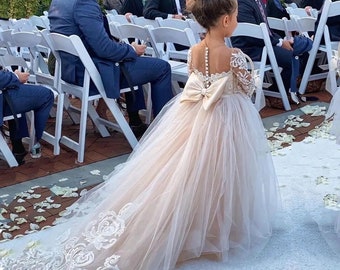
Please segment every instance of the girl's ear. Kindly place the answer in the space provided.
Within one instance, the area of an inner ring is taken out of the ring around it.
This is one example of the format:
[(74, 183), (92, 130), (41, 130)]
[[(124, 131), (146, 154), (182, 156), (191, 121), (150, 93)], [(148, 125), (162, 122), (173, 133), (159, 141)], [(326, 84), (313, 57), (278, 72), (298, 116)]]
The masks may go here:
[(230, 18), (229, 15), (226, 15), (222, 17), (222, 23), (224, 27), (228, 27), (230, 22)]

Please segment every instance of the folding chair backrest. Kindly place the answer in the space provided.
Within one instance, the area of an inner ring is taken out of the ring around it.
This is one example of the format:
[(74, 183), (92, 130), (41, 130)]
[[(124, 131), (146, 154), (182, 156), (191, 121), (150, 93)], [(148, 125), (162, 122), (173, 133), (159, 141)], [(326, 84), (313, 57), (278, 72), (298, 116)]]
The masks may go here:
[(159, 27), (159, 25), (158, 21), (150, 19), (146, 19), (146, 18), (141, 16), (139, 17), (138, 17), (134, 15), (133, 15), (129, 17), (131, 18), (130, 19), (132, 23), (137, 25), (142, 26), (150, 25), (154, 27), (154, 28)]
[(43, 15), (42, 16), (32, 15), (29, 19), (32, 25), (36, 27), (36, 28), (40, 30), (43, 29), (50, 29), (49, 22), (49, 20), (47, 16)]
[[(167, 27), (161, 27), (155, 28), (147, 27), (149, 31), (150, 35), (150, 39), (152, 46), (154, 49), (157, 57), (165, 60), (169, 60), (169, 59), (173, 53), (171, 50), (168, 50), (169, 47), (172, 48), (170, 45), (177, 44), (188, 47), (191, 47), (197, 43), (195, 37), (191, 28), (186, 28), (183, 30)], [(181, 59), (187, 59), (187, 51), (178, 51), (178, 56), (182, 53)], [(167, 50), (159, 50), (159, 44), (166, 44)]]
[(295, 23), (297, 27), (299, 33), (306, 36), (306, 37), (310, 37), (309, 32), (314, 32), (315, 30), (315, 26), (316, 18), (312, 17), (301, 17), (293, 15), (289, 18), (291, 18), (291, 20), (295, 21)]
[[(68, 37), (55, 33), (50, 33), (50, 36), (53, 41), (53, 47), (56, 53), (56, 57), (59, 57), (61, 62), (63, 61), (58, 54), (59, 51), (65, 52), (73, 55), (79, 57), (84, 65), (85, 69), (84, 80), (84, 84), (89, 84), (91, 78), (101, 95), (105, 95), (103, 84), (99, 73), (88, 53), (80, 38), (76, 35), (72, 35)], [(89, 87), (86, 87), (87, 89), (88, 92)]]
[(117, 14), (119, 15), (114, 15), (110, 13), (109, 13), (107, 14), (106, 15), (106, 16), (108, 20), (109, 24), (111, 22), (117, 22), (123, 24), (130, 23), (125, 16), (126, 15)]
[(157, 21), (160, 27), (166, 27), (179, 29), (183, 30), (187, 28), (190, 28), (190, 25), (188, 21), (186, 20), (182, 20), (170, 18), (164, 19), (160, 17), (155, 18), (155, 20), (156, 21)]
[[(125, 42), (129, 42), (129, 39), (134, 39), (134, 41), (140, 44), (145, 44), (147, 47), (145, 53), (145, 55), (151, 56), (155, 56), (155, 52), (150, 43), (150, 36), (147, 28), (146, 27), (134, 24), (121, 24), (113, 22), (111, 22), (110, 25), (110, 29), (116, 29), (112, 31), (117, 31), (117, 32), (121, 39), (125, 41)], [(148, 26), (151, 27), (153, 26)]]

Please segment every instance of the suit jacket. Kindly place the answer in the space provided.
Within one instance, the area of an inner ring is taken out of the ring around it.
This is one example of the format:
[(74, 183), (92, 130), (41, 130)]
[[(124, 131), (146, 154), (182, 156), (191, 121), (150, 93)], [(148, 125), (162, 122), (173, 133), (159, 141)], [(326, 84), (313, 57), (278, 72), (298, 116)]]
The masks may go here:
[[(147, 1), (144, 8), (143, 14), (145, 18), (150, 19), (154, 19), (157, 17), (161, 17), (165, 20), (167, 18), (169, 14), (178, 14), (178, 13), (175, 0), (147, 0)], [(181, 5), (182, 9), (182, 14), (184, 15), (186, 14), (185, 7), (185, 0), (180, 0)]]
[[(1, 70), (0, 73), (0, 91), (1, 91), (0, 96), (0, 126), (4, 125), (3, 124), (4, 108), (4, 104), (3, 95), (1, 90), (3, 89), (7, 87), (10, 87), (19, 88), (21, 83), (15, 74), (11, 72)], [(9, 90), (4, 90), (7, 91), (11, 91)]]
[(121, 14), (124, 14), (129, 12), (133, 14), (134, 15), (139, 16), (137, 17), (143, 16), (143, 8), (144, 10), (143, 1), (141, 0), (126, 0), (123, 5), (120, 11)]
[[(238, 0), (238, 22), (243, 22), (255, 24), (259, 25), (259, 24), (264, 22), (261, 12), (258, 6), (254, 0)], [(250, 56), (254, 60), (259, 60), (261, 56), (262, 49), (264, 45), (263, 41), (255, 38), (247, 37), (233, 37), (231, 38), (233, 46), (241, 49), (245, 53)], [(276, 46), (279, 42), (280, 37), (277, 33), (273, 33), (273, 36), (271, 36), (271, 42), (273, 46)], [(265, 13), (266, 13), (265, 7), (264, 9)]]
[[(119, 62), (124, 61), (133, 61), (138, 57), (132, 46), (112, 40), (104, 26), (103, 15), (99, 6), (96, 0), (53, 0), (50, 5), (49, 16), (51, 32), (60, 33), (69, 36), (74, 34), (79, 36), (82, 40), (101, 76), (106, 93), (109, 98), (118, 98), (120, 94), (120, 66)], [(84, 67), (79, 58), (63, 53), (60, 55), (62, 59), (62, 78), (67, 82), (81, 85), (84, 79), (83, 75)], [(90, 94), (95, 94), (97, 91), (94, 85), (91, 84)]]

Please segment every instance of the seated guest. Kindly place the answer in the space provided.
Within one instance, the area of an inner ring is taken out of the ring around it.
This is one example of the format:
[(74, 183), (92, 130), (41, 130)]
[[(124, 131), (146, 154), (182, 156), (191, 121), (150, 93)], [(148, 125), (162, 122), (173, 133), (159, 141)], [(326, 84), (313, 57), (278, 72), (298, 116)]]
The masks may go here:
[(130, 15), (134, 15), (139, 17), (143, 16), (143, 10), (145, 1), (143, 0), (125, 0), (125, 1), (122, 7), (121, 12), (123, 14), (127, 17), (128, 21)]
[(157, 17), (162, 17), (163, 19), (170, 18), (180, 19), (184, 19), (187, 14), (185, 10), (186, 7), (185, 0), (147, 0), (147, 1), (145, 5), (143, 13), (145, 18), (150, 19), (154, 19)]
[(289, 19), (289, 15), (287, 11), (286, 12), (287, 4), (293, 3), (292, 0), (287, 0), (283, 1), (277, 0), (268, 0), (266, 7), (268, 17), (273, 17), (281, 19), (281, 18), (285, 17), (288, 19)]
[(304, 8), (309, 7), (313, 8), (317, 10), (320, 10), (322, 7), (324, 1), (322, 0), (302, 0), (299, 6), (299, 7)]
[(98, 2), (102, 3), (103, 8), (107, 10), (113, 10), (113, 9), (117, 11), (117, 13), (121, 13), (121, 10), (124, 3), (124, 1), (126, 2), (127, 0), (101, 0)]
[[(279, 67), (282, 67), (281, 76), (286, 90), (288, 93), (291, 87), (290, 83), (292, 74), (293, 45), (293, 40), (284, 40), (276, 33), (269, 28), (265, 7), (261, 0), (238, 0), (238, 22), (243, 22), (255, 24), (266, 23), (276, 59)], [(243, 37), (233, 37), (231, 38), (233, 46), (239, 48), (256, 62), (260, 60), (264, 42), (254, 38), (241, 36)], [(277, 91), (277, 86), (273, 85), (271, 90)], [(304, 57), (300, 57), (301, 61), (305, 61)], [(293, 102), (299, 103), (298, 99)], [(304, 67), (304, 62), (301, 66), (299, 67)]]
[[(286, 10), (287, 5), (285, 4), (289, 4), (292, 3), (292, 0), (287, 0), (283, 2), (282, 2), (279, 0), (268, 0), (266, 7), (267, 15), (268, 17), (272, 17), (280, 19), (284, 18), (290, 19), (290, 17), (287, 11)], [(272, 30), (281, 36), (281, 38), (284, 38), (285, 37), (285, 33), (284, 31), (274, 30)]]
[(2, 92), (0, 95), (0, 103), (1, 107), (0, 112), (0, 126), (2, 126), (3, 116), (10, 115), (23, 114), (20, 118), (8, 121), (12, 151), (19, 165), (24, 164), (24, 157), (28, 154), (22, 142), (22, 138), (29, 137), (28, 128), (26, 120), (25, 113), (34, 110), (35, 141), (31, 154), (33, 158), (38, 158), (41, 154), (40, 141), (54, 101), (54, 97), (52, 92), (49, 89), (39, 85), (25, 84), (28, 80), (29, 74), (18, 71), (13, 72), (1, 70), (0, 73), (0, 89)]
[[(128, 81), (122, 70), (122, 66), (129, 76), (132, 85), (142, 85), (151, 82), (151, 94), (153, 113), (154, 117), (160, 112), (163, 107), (173, 96), (171, 81), (171, 70), (170, 66), (166, 61), (149, 57), (138, 57), (144, 54), (146, 46), (133, 43), (131, 45), (123, 43), (111, 38), (105, 26), (101, 8), (96, 0), (52, 0), (49, 12), (49, 16), (51, 32), (54, 32), (66, 35), (77, 35), (81, 38), (91, 57), (98, 69), (101, 75), (107, 96), (115, 99), (120, 97), (120, 89), (129, 87)], [(137, 91), (126, 93), (126, 100), (129, 123), (134, 133), (138, 137), (146, 130), (146, 126), (139, 117), (139, 110), (146, 108), (142, 89), (140, 87)], [(80, 84), (83, 82), (83, 74), (84, 68), (80, 60), (76, 57), (62, 53), (62, 75), (64, 80), (71, 83)], [(97, 89), (92, 85), (91, 90), (91, 94), (97, 93)]]

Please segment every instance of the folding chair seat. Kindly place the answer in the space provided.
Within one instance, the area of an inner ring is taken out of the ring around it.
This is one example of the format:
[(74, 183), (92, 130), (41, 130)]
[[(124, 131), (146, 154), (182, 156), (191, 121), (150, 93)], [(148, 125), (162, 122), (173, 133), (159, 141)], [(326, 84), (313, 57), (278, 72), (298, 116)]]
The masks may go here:
[[(107, 97), (100, 75), (98, 71), (81, 40), (78, 36), (74, 35), (68, 37), (57, 33), (50, 33), (49, 35), (56, 58), (56, 74), (58, 77), (58, 90), (60, 93), (71, 94), (80, 99), (81, 105), (81, 110), (79, 134), (77, 141), (65, 136), (61, 137), (60, 142), (78, 153), (78, 157), (77, 159), (80, 163), (84, 161), (87, 118), (88, 115), (102, 136), (105, 137), (110, 135), (106, 127), (110, 127), (124, 134), (132, 148), (136, 146), (138, 142), (116, 101)], [(60, 51), (68, 53), (78, 57), (82, 62), (85, 68), (84, 73), (84, 80), (83, 85), (80, 86), (68, 83), (62, 80), (61, 67), (62, 59), (59, 54)], [(105, 119), (100, 118), (93, 106), (93, 101), (101, 98), (104, 100), (116, 121), (116, 124)], [(89, 95), (90, 81), (92, 81), (100, 93), (91, 96)], [(123, 91), (127, 89), (122, 89)]]
[[(331, 18), (336, 16), (340, 16), (340, 1), (333, 2), (330, 0), (325, 0), (322, 11), (318, 26), (315, 33), (313, 41), (313, 46), (309, 53), (309, 57), (301, 81), (299, 90), (300, 94), (304, 94), (305, 92), (308, 81), (314, 80), (327, 77), (326, 89), (332, 94), (334, 94), (338, 86), (336, 74), (336, 70), (334, 68), (331, 64), (334, 58), (337, 54), (338, 42), (334, 42), (330, 40), (330, 36), (329, 29), (327, 23), (328, 18)], [(315, 61), (317, 59), (317, 55), (319, 51), (325, 52), (326, 56), (326, 65), (322, 68), (326, 71), (320, 74), (310, 75)], [(322, 45), (321, 42), (322, 36), (324, 39), (325, 45)]]
[[(280, 69), (277, 63), (273, 49), (268, 32), (266, 24), (262, 23), (259, 25), (247, 23), (238, 23), (238, 24), (231, 37), (241, 36), (245, 36), (259, 39), (264, 41), (264, 46), (262, 50), (261, 59), (260, 61), (254, 61), (256, 81), (255, 101), (254, 102), (257, 110), (261, 110), (264, 106), (264, 96), (270, 96), (274, 97), (281, 98), (286, 111), (291, 109), (285, 88), (283, 84), (280, 72)], [(279, 92), (274, 92), (267, 89), (270, 85), (266, 83), (265, 78), (265, 72), (269, 72), (268, 71), (272, 72), (276, 81), (278, 88)], [(232, 45), (230, 38), (228, 42)], [(269, 60), (269, 64), (267, 64), (267, 57)]]

